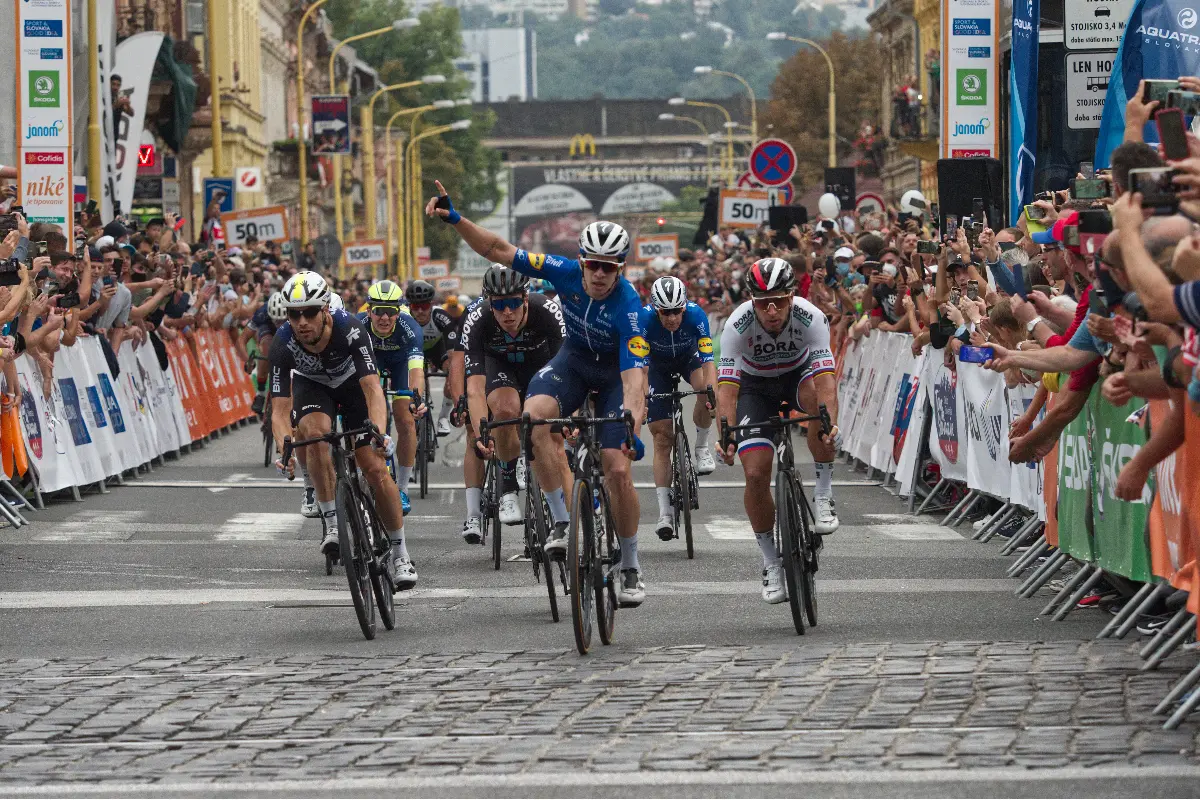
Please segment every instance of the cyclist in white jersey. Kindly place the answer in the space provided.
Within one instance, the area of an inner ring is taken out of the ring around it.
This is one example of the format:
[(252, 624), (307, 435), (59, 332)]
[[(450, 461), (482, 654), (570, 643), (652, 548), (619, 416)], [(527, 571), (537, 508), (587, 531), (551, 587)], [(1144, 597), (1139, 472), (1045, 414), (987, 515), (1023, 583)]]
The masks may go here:
[[(792, 409), (815, 415), (818, 404), (826, 405), (834, 425), (829, 435), (823, 437), (817, 425), (808, 424), (808, 446), (816, 462), (815, 531), (820, 534), (834, 533), (838, 526), (832, 491), (832, 471), (839, 440), (834, 372), (835, 364), (829, 345), (829, 329), (825, 315), (805, 299), (795, 295), (795, 274), (790, 264), (781, 258), (765, 258), (752, 265), (746, 276), (752, 300), (739, 306), (728, 318), (721, 337), (717, 395), (719, 416), (746, 426), (779, 415), (781, 402), (787, 402)], [(727, 465), (733, 465), (735, 454), (742, 460), (746, 483), (743, 502), (764, 559), (762, 597), (768, 604), (786, 601), (781, 558), (774, 541), (775, 510), (771, 489), (774, 443), (766, 431), (752, 429), (738, 433), (737, 441), (720, 454)]]

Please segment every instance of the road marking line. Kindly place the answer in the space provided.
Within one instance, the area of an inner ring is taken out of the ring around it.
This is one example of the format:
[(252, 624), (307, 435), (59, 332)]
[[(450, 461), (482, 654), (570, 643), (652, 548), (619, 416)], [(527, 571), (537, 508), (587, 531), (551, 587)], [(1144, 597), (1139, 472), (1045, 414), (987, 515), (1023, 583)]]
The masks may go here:
[[(257, 604), (277, 607), (323, 605), (349, 605), (350, 599), (346, 590), (310, 590), (279, 588), (253, 589), (196, 589), (175, 590), (96, 590), (71, 592), (0, 592), (0, 609), (88, 608), (138, 606), (188, 606), (226, 604)], [(993, 593), (1010, 592), (1018, 585), (1017, 581), (1006, 579), (832, 579), (817, 582), (818, 594), (872, 594)], [(486, 588), (433, 588), (397, 593), (398, 600), (406, 601), (460, 599), (511, 599), (545, 597), (545, 587), (532, 585)], [(760, 580), (736, 581), (655, 582), (652, 586), (653, 596), (721, 596), (744, 595), (757, 598), (761, 588)]]
[[(186, 488), (205, 489), (209, 488), (266, 489), (299, 489), (298, 484), (281, 479), (252, 479), (236, 483), (205, 480), (139, 480), (115, 488)], [(740, 489), (745, 487), (744, 481), (708, 481), (700, 480), (699, 489)], [(882, 485), (880, 481), (853, 480), (836, 481), (831, 484), (835, 487), (878, 487)], [(430, 483), (429, 490), (461, 492), (464, 487), (459, 483)], [(653, 489), (655, 485), (652, 480), (634, 483), (636, 489)], [(804, 481), (803, 485), (811, 488), (814, 484), (810, 481)]]
[(908, 524), (872, 525), (871, 529), (890, 538), (905, 541), (941, 540), (948, 541), (963, 541), (967, 539), (953, 529), (935, 524), (922, 524), (906, 523)]
[(746, 517), (737, 518), (733, 517), (715, 517), (702, 523), (706, 531), (712, 538), (720, 540), (755, 540), (755, 535)]

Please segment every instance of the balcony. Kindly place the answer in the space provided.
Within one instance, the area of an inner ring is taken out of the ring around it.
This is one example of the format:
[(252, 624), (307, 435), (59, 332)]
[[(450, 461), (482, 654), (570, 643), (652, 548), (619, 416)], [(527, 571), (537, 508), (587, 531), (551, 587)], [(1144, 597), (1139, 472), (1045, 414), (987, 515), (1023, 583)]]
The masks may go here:
[(940, 112), (936, 96), (932, 102), (924, 99), (913, 102), (897, 93), (892, 102), (888, 138), (906, 155), (926, 161), (936, 161), (938, 157), (938, 141), (940, 130)]
[(160, 31), (177, 40), (182, 38), (183, 21), (182, 17), (184, 4), (175, 0), (117, 0), (116, 7), (117, 42), (136, 34), (147, 31)]

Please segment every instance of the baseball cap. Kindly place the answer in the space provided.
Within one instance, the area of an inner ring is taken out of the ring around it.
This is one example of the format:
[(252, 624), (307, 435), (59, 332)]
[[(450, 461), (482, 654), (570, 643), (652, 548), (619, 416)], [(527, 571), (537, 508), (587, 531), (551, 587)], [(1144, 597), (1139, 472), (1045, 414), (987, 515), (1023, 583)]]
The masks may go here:
[[(1049, 229), (1045, 231), (1031, 234), (1032, 241), (1041, 245), (1063, 244), (1065, 234), (1064, 229), (1068, 226), (1078, 224), (1079, 215), (1077, 211), (1072, 211), (1067, 214), (1059, 217)], [(1079, 253), (1079, 247), (1073, 246), (1069, 248), (1074, 252)]]
[(107, 224), (103, 230), (103, 235), (111, 237), (115, 240), (128, 236), (128, 230), (119, 222), (115, 220)]
[(96, 250), (100, 251), (115, 244), (114, 237), (107, 234), (98, 238), (93, 245)]
[(852, 260), (854, 257), (854, 252), (851, 248), (843, 246), (837, 249), (834, 254), (834, 259), (839, 260), (843, 259), (848, 260)]

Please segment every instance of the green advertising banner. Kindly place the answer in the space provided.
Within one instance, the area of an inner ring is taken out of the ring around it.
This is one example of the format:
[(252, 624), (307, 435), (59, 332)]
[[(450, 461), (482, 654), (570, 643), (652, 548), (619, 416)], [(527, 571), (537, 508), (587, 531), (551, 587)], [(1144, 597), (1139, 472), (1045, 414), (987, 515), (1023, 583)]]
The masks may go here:
[(1140, 413), (1132, 423), (1129, 419), (1145, 402), (1137, 398), (1121, 408), (1112, 407), (1094, 390), (1087, 406), (1092, 418), (1093, 504), (1092, 517), (1097, 563), (1105, 570), (1138, 581), (1151, 581), (1147, 526), (1149, 509), (1153, 494), (1149, 484), (1143, 488), (1142, 499), (1133, 503), (1115, 498), (1116, 481), (1121, 470), (1146, 442)]
[(1085, 562), (1094, 562), (1096, 557), (1091, 534), (1091, 501), (1092, 471), (1089, 426), (1091, 415), (1088, 410), (1099, 395), (1099, 389), (1094, 387), (1086, 409), (1068, 424), (1059, 439), (1058, 492), (1059, 548), (1076, 559)]

